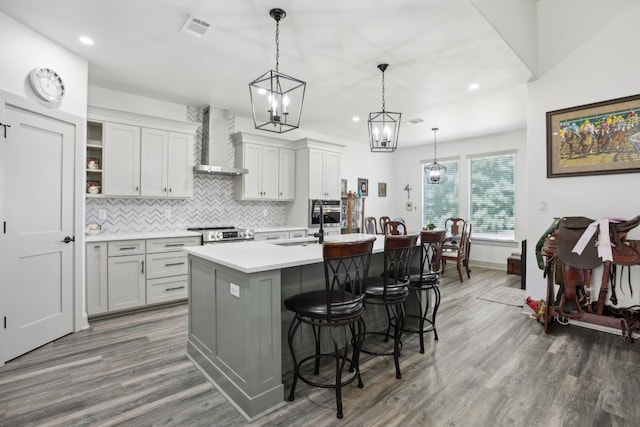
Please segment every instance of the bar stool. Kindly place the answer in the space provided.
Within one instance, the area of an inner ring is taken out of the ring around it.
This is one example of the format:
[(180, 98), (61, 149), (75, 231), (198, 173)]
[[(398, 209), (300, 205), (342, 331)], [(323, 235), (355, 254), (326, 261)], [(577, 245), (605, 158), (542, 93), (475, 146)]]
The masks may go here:
[(401, 338), (404, 327), (404, 302), (408, 294), (409, 272), (419, 233), (408, 235), (385, 235), (384, 262), (384, 272), (382, 277), (373, 277), (368, 279), (366, 289), (365, 307), (371, 305), (384, 305), (387, 315), (387, 327), (386, 332), (376, 331), (366, 332), (365, 336), (374, 335), (384, 335), (384, 341), (387, 342), (390, 336), (391, 327), (393, 327), (393, 334), (394, 346), (392, 351), (376, 351), (362, 347), (362, 352), (373, 355), (388, 355), (394, 357), (396, 378), (401, 379), (399, 359), (402, 344)]
[[(324, 242), (323, 247), (325, 282), (325, 289), (309, 291), (289, 297), (283, 302), (287, 309), (295, 313), (288, 332), (288, 341), (293, 361), (294, 373), (291, 389), (288, 400), (293, 401), (298, 378), (311, 386), (335, 389), (338, 419), (343, 417), (341, 387), (357, 379), (359, 388), (363, 387), (358, 363), (362, 341), (364, 337), (365, 325), (361, 315), (364, 309), (364, 293), (373, 245), (376, 238), (373, 236), (362, 240), (347, 242)], [(335, 359), (335, 381), (331, 383), (322, 383), (305, 378), (300, 371), (301, 364), (314, 360), (314, 374), (318, 375), (320, 371), (320, 360), (324, 357), (331, 357)], [(313, 331), (316, 353), (298, 360), (294, 348), (295, 333), (302, 324), (310, 325)], [(322, 353), (321, 328), (327, 328), (331, 337), (332, 351)], [(342, 380), (342, 373), (346, 362), (350, 362), (350, 372), (356, 371), (346, 380)], [(349, 333), (350, 331), (353, 354), (349, 359)], [(337, 336), (334, 328), (342, 328), (342, 333)]]
[[(421, 236), (421, 255), (420, 270), (410, 276), (409, 292), (415, 294), (418, 305), (418, 315), (407, 315), (407, 317), (415, 318), (419, 320), (419, 326), (415, 328), (406, 327), (404, 331), (418, 333), (420, 337), (420, 353), (424, 353), (424, 333), (434, 331), (434, 339), (438, 340), (436, 325), (436, 316), (441, 300), (441, 294), (439, 290), (440, 276), (442, 269), (442, 249), (446, 236), (446, 231), (422, 231)], [(430, 292), (434, 293), (434, 301), (433, 308), (429, 316), (430, 302)]]

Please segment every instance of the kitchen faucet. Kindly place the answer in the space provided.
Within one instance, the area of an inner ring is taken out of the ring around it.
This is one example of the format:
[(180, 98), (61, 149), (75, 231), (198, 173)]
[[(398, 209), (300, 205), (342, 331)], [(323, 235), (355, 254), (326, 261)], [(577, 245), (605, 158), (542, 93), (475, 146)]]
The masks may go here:
[(319, 231), (312, 236), (319, 238), (318, 239), (318, 244), (322, 244), (324, 240), (323, 219), (324, 216), (323, 211), (322, 202), (318, 199), (314, 199), (312, 203), (312, 207), (311, 208), (312, 216), (315, 209), (316, 202), (319, 206), (320, 211), (319, 224)]

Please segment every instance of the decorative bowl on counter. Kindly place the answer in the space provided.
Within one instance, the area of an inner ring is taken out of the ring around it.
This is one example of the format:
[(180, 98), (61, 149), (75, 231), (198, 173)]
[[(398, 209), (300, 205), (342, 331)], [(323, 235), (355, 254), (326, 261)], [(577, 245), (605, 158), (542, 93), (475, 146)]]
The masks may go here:
[(100, 233), (101, 231), (101, 225), (92, 223), (93, 224), (87, 224), (85, 228), (85, 233), (88, 235), (96, 235)]

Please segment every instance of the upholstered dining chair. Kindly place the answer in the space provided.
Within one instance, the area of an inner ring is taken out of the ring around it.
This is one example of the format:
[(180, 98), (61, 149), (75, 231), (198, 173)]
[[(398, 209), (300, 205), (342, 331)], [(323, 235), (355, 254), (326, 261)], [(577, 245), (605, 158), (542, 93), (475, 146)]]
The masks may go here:
[[(357, 380), (359, 389), (363, 387), (359, 365), (359, 357), (365, 329), (362, 313), (364, 309), (365, 291), (372, 250), (376, 237), (372, 236), (362, 240), (346, 242), (324, 242), (323, 248), (325, 288), (304, 292), (285, 299), (284, 306), (295, 314), (288, 329), (288, 342), (294, 366), (293, 380), (288, 400), (293, 401), (298, 378), (311, 386), (335, 389), (335, 393), (338, 419), (343, 417), (342, 396), (342, 386)], [(320, 361), (324, 358), (331, 358), (335, 367), (335, 381), (331, 383), (323, 383), (311, 379), (301, 373), (301, 365), (314, 360), (314, 375), (320, 374)], [(299, 360), (293, 345), (304, 340), (295, 340), (297, 330), (303, 324), (309, 325), (313, 331), (313, 336), (315, 353)], [(350, 371), (355, 373), (344, 380), (342, 374), (347, 361), (350, 365)], [(322, 329), (328, 330), (330, 339), (322, 343), (321, 334)], [(320, 352), (323, 347), (333, 350), (325, 353)], [(349, 342), (352, 347), (352, 354), (349, 358)]]
[(457, 242), (445, 242), (442, 253), (443, 269), (447, 261), (455, 261), (459, 277), (460, 282), (463, 282), (462, 267), (464, 267), (468, 278), (470, 278), (469, 258), (468, 258), (470, 250), (470, 240), (472, 224), (468, 223), (462, 233), (460, 240)]
[(450, 217), (445, 220), (445, 228), (447, 235), (447, 240), (456, 242), (460, 241), (462, 235), (466, 229), (467, 223), (465, 219), (457, 217)]
[[(401, 379), (399, 359), (402, 344), (401, 339), (404, 328), (404, 303), (408, 294), (409, 277), (410, 269), (417, 243), (418, 233), (408, 235), (386, 235), (384, 246), (384, 274), (379, 277), (370, 277), (367, 281), (366, 289), (365, 306), (373, 305), (384, 306), (387, 316), (387, 325), (386, 332), (380, 331), (372, 331), (367, 328), (366, 337), (383, 335), (385, 343), (389, 338), (393, 338), (393, 348), (390, 352), (387, 348), (373, 348), (374, 343), (365, 341), (362, 348), (363, 353), (380, 356), (393, 356), (396, 374), (396, 378)], [(390, 334), (393, 327), (393, 335)]]
[(445, 239), (446, 232), (443, 230), (439, 231), (422, 231), (420, 236), (421, 244), (421, 258), (419, 270), (410, 275), (409, 291), (415, 295), (415, 299), (418, 304), (418, 309), (417, 314), (407, 316), (418, 320), (418, 327), (406, 327), (404, 331), (418, 333), (420, 340), (420, 353), (424, 353), (424, 333), (433, 331), (435, 340), (439, 340), (436, 328), (436, 317), (441, 299), (441, 294), (439, 288), (440, 278), (440, 274), (442, 270), (442, 250)]
[(374, 217), (365, 217), (364, 222), (365, 233), (368, 234), (378, 234), (377, 223), (376, 218)]

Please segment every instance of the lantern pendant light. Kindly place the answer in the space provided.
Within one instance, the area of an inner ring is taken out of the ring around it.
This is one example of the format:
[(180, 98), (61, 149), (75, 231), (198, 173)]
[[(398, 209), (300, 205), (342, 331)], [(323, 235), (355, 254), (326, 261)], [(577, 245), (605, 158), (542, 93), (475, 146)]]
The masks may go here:
[(431, 184), (439, 184), (443, 182), (446, 171), (446, 167), (442, 166), (441, 164), (437, 163), (436, 156), (436, 151), (437, 147), (436, 140), (436, 132), (440, 129), (436, 128), (431, 128), (434, 133), (434, 161), (425, 167), (425, 179), (426, 183)]
[(391, 152), (395, 151), (397, 147), (400, 125), (401, 113), (386, 112), (385, 107), (385, 86), (384, 73), (389, 66), (388, 64), (380, 64), (376, 67), (382, 72), (382, 111), (378, 112), (373, 112), (369, 114), (368, 124), (370, 145), (371, 152)]
[(270, 15), (276, 22), (276, 33), (275, 37), (276, 47), (276, 65), (275, 70), (270, 70), (253, 81), (249, 84), (254, 124), (255, 128), (278, 133), (283, 133), (298, 128), (299, 124), (306, 86), (305, 82), (279, 72), (279, 22), (287, 16), (285, 11), (278, 8), (270, 9)]

